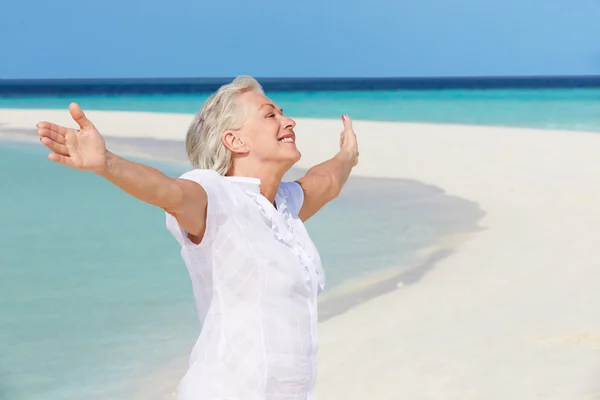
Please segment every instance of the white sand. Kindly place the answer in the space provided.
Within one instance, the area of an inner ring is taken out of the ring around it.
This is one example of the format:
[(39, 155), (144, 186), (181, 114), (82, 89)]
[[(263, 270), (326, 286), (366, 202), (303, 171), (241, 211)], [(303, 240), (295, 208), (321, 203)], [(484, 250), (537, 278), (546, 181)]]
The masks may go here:
[[(319, 399), (487, 399), (600, 399), (600, 134), (577, 132), (369, 122), (355, 121), (361, 156), (354, 175), (411, 178), (439, 186), (451, 194), (478, 202), (488, 215), (480, 222), (484, 229), (457, 247), (455, 253), (442, 261), (416, 285), (409, 285), (369, 301), (320, 325), (321, 347), (317, 393)], [(88, 112), (105, 135), (182, 139), (192, 116), (108, 112)], [(298, 144), (304, 156), (298, 166), (307, 167), (336, 153), (341, 121), (297, 120)], [(31, 128), (40, 119), (69, 122), (67, 111), (0, 110), (0, 131), (15, 128)]]

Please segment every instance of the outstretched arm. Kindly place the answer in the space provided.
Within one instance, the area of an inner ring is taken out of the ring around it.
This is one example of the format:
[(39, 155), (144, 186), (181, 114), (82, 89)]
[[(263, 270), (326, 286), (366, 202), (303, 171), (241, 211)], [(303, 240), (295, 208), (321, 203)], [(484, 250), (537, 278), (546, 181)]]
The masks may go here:
[(200, 243), (204, 234), (208, 199), (204, 188), (196, 182), (189, 180), (172, 178), (167, 176), (158, 170), (142, 164), (130, 161), (111, 153), (107, 151), (107, 160), (105, 168), (95, 172), (132, 196), (138, 199), (161, 208), (175, 217), (180, 225), (189, 233), (191, 242)]
[(352, 127), (352, 122), (348, 116), (344, 114), (343, 118), (344, 128), (340, 138), (340, 151), (331, 159), (315, 166), (308, 170), (306, 174), (297, 181), (301, 186), (304, 192), (304, 201), (298, 215), (302, 221), (306, 221), (317, 212), (326, 204), (338, 196), (346, 182), (352, 169), (358, 162), (358, 147), (355, 133)]
[(72, 103), (69, 108), (72, 117), (80, 126), (79, 130), (71, 129), (47, 122), (40, 122), (37, 126), (41, 142), (53, 152), (47, 157), (53, 161), (73, 168), (93, 172), (105, 178), (129, 194), (138, 199), (161, 208), (175, 216), (181, 226), (193, 236), (191, 240), (200, 241), (204, 233), (207, 204), (207, 195), (203, 187), (194, 181), (172, 178), (151, 167), (124, 159), (106, 150), (104, 139), (76, 103)]

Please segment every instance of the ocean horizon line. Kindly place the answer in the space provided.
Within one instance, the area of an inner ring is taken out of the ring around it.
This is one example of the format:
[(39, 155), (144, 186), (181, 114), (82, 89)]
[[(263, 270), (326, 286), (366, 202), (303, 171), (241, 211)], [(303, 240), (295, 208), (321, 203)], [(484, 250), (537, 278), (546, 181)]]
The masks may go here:
[[(524, 75), (522, 76), (466, 76), (444, 77), (273, 77), (255, 77), (266, 91), (274, 92), (339, 91), (443, 90), (541, 89), (567, 89), (600, 88), (600, 75), (548, 75), (534, 76)], [(83, 94), (87, 95), (108, 94), (189, 94), (214, 92), (222, 85), (231, 81), (235, 77), (158, 77), (156, 78), (64, 78), (8, 79), (0, 78), (0, 96), (32, 96), (66, 94)]]

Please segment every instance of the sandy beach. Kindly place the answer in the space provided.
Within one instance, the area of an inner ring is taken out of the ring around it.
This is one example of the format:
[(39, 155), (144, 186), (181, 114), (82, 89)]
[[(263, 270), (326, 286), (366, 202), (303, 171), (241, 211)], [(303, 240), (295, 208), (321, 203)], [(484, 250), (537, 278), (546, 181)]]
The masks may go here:
[[(320, 324), (320, 351), (317, 399), (371, 400), (388, 399), (504, 399), (600, 399), (600, 250), (600, 133), (488, 127), (353, 121), (360, 147), (360, 162), (352, 174), (358, 176), (412, 179), (442, 188), (446, 193), (475, 202), (485, 211), (478, 233), (445, 243), (449, 255), (439, 260), (434, 268), (416, 282), (399, 282), (397, 289), (368, 300)], [(192, 115), (87, 111), (88, 116), (106, 137), (109, 147), (123, 138), (182, 141)], [(304, 156), (297, 166), (305, 169), (332, 156), (338, 148), (341, 120), (297, 119), (297, 144)], [(36, 110), (0, 109), (0, 139), (36, 140), (35, 123), (43, 119), (74, 126), (66, 110)]]

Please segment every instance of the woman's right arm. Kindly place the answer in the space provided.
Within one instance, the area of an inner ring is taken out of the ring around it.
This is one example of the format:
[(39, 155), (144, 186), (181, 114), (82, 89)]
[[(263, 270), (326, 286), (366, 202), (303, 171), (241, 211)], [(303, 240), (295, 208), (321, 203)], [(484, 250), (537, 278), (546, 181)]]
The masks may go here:
[(191, 235), (190, 239), (194, 242), (200, 242), (204, 233), (208, 199), (206, 192), (200, 184), (191, 180), (171, 178), (154, 168), (138, 163), (127, 160), (107, 151), (105, 168), (95, 171), (98, 175), (103, 177), (130, 195), (140, 200), (161, 208), (175, 217), (180, 225)]
[(80, 127), (78, 130), (61, 126), (48, 122), (39, 122), (37, 132), (42, 143), (52, 151), (47, 157), (54, 162), (76, 169), (94, 172), (111, 182), (127, 193), (138, 199), (161, 208), (175, 217), (183, 229), (185, 229), (193, 242), (199, 243), (204, 234), (208, 201), (207, 193), (199, 183), (189, 180), (172, 178), (149, 166), (127, 160), (107, 151), (104, 139), (76, 103), (72, 103), (69, 107), (70, 114)]

